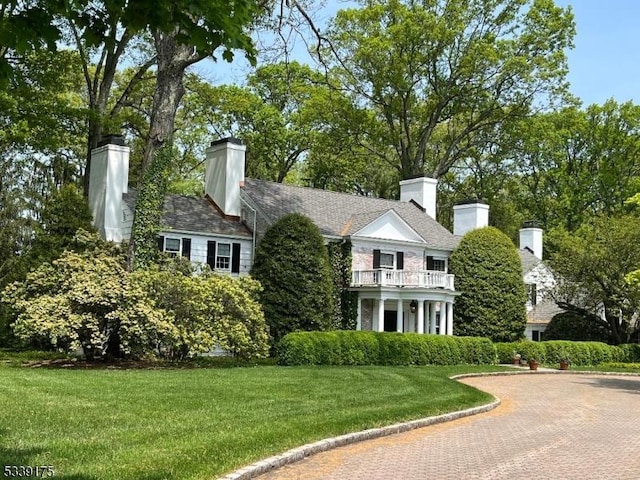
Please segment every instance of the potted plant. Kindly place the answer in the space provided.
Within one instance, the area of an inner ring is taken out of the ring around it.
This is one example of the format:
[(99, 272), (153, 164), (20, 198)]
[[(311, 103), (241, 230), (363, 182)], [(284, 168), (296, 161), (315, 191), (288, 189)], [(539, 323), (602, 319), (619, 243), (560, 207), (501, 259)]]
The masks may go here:
[(530, 358), (528, 361), (529, 366), (530, 370), (537, 370), (539, 365), (539, 363), (537, 359), (535, 358)]
[(513, 351), (512, 358), (512, 363), (515, 365), (520, 365), (521, 358), (521, 354), (520, 354), (515, 351)]
[(560, 365), (559, 369), (562, 370), (568, 370), (571, 362), (570, 363), (570, 359), (566, 357), (562, 357), (559, 361)]

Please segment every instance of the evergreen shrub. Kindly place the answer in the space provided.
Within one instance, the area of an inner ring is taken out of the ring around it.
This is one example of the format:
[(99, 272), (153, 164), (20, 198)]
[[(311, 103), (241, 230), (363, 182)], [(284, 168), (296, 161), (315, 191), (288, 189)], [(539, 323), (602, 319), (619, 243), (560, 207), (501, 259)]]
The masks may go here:
[(515, 247), (507, 236), (494, 227), (485, 227), (468, 232), (451, 255), (450, 264), (451, 273), (455, 274), (456, 290), (461, 294), (456, 300), (456, 314), (454, 318), (454, 331), (457, 335), (487, 337), (496, 342), (515, 341), (523, 336), (526, 325), (526, 294), (523, 278), (521, 260)]
[(496, 355), (494, 346), (490, 340), (486, 338), (460, 337), (389, 332), (353, 331), (336, 331), (334, 332), (293, 332), (282, 338), (277, 347), (278, 362), (282, 365), (445, 365), (468, 364), (495, 364)]
[(301, 214), (291, 214), (283, 217), (272, 225), (266, 232), (258, 246), (251, 275), (262, 284), (263, 289), (260, 295), (266, 321), (275, 344), (287, 333), (297, 331), (329, 330), (334, 314), (332, 277), (327, 250), (321, 233), (311, 220)]

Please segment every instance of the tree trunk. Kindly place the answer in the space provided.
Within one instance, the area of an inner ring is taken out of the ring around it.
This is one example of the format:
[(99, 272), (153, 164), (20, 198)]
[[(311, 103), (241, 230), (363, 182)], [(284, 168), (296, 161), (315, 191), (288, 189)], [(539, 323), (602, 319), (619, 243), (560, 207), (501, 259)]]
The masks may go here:
[(152, 167), (157, 152), (164, 146), (169, 147), (172, 141), (176, 113), (184, 93), (183, 79), (186, 68), (204, 57), (196, 54), (195, 49), (191, 46), (178, 43), (175, 38), (175, 33), (169, 34), (158, 31), (154, 36), (158, 68), (150, 122), (150, 129), (143, 157), (142, 167), (138, 186), (139, 190), (138, 201), (134, 214), (133, 226), (128, 252), (127, 267), (131, 271), (150, 262), (149, 258), (136, 258), (139, 249), (149, 253), (156, 244), (156, 238), (160, 225), (148, 225), (148, 219), (158, 217), (158, 214), (149, 215), (141, 210), (150, 208), (161, 214), (164, 198), (166, 194), (166, 182), (169, 170), (161, 167), (155, 175), (144, 175)]

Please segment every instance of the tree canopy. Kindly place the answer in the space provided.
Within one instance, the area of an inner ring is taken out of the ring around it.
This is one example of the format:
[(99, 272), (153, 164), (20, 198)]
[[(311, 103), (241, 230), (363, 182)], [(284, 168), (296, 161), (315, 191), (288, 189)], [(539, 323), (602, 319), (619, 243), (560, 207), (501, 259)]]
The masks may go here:
[(550, 266), (558, 273), (559, 286), (556, 300), (559, 306), (584, 318), (605, 330), (614, 344), (627, 343), (638, 328), (638, 312), (640, 312), (640, 292), (625, 280), (625, 276), (640, 269), (640, 219), (632, 215), (609, 217), (601, 215), (593, 218), (572, 233), (562, 230), (556, 230), (550, 233), (549, 242), (551, 246)]
[(564, 50), (572, 45), (574, 26), (571, 10), (558, 7), (550, 0), (466, 0), (428, 1), (375, 0), (365, 2), (359, 7), (339, 11), (322, 39), (317, 59), (326, 66), (334, 84), (348, 95), (354, 112), (365, 110), (367, 115), (352, 115), (353, 134), (372, 157), (393, 166), (404, 179), (416, 174), (427, 173), (435, 178), (443, 177), (459, 160), (484, 147), (495, 127), (528, 115), (539, 105), (553, 105), (566, 91), (566, 59)]

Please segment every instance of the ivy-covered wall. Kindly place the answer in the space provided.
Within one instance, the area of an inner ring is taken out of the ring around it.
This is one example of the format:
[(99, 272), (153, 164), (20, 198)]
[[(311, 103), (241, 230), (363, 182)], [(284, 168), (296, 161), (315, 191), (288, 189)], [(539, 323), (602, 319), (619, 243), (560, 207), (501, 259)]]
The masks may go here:
[(334, 329), (343, 330), (355, 330), (357, 322), (357, 303), (358, 293), (349, 291), (351, 281), (352, 261), (352, 245), (350, 241), (328, 242), (327, 247), (332, 272), (334, 303), (334, 312), (332, 321)]

